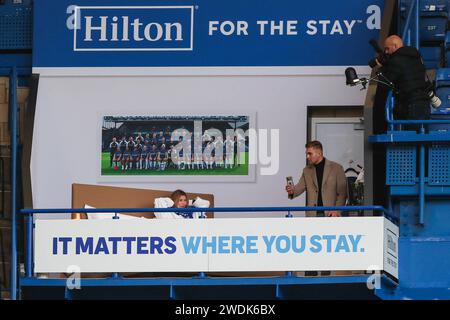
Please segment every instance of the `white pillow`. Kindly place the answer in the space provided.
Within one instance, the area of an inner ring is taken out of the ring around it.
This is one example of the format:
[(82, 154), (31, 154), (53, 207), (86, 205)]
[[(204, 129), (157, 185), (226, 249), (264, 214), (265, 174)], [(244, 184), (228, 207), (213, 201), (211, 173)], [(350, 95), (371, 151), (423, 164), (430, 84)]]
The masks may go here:
[[(210, 206), (210, 201), (198, 197), (197, 196), (192, 205), (197, 208), (209, 208)], [(201, 212), (194, 212), (193, 214), (193, 218), (200, 218), (201, 214)], [(203, 212), (204, 218), (206, 218), (206, 214), (207, 213)]]
[[(115, 213), (111, 213), (107, 212), (103, 213), (95, 212), (89, 212), (87, 213), (88, 219), (92, 220), (111, 219), (115, 216)], [(121, 219), (127, 220), (140, 219), (144, 217), (137, 217), (129, 215), (123, 214), (118, 213), (117, 216), (119, 217), (119, 221)], [(84, 208), (87, 209), (95, 209), (95, 207), (90, 206), (86, 204), (85, 204)]]
[(209, 201), (205, 199), (199, 198), (201, 197), (196, 197), (196, 198), (193, 203), (193, 206), (197, 208), (209, 208), (210, 206), (210, 201)]
[[(173, 207), (174, 203), (172, 199), (168, 197), (163, 197), (161, 198), (155, 198), (154, 204), (155, 208), (169, 208)], [(155, 212), (155, 217), (159, 219), (184, 219), (184, 216), (178, 215), (174, 212)], [(189, 199), (189, 204), (197, 208), (208, 208), (210, 205), (210, 201), (197, 197), (193, 202)], [(200, 218), (201, 214), (200, 212), (193, 212), (193, 218), (196, 219)], [(206, 217), (205, 212), (204, 215)]]
[[(172, 199), (168, 197), (163, 197), (159, 198), (155, 198), (154, 203), (154, 207), (157, 208), (168, 208), (173, 207), (174, 203)], [(158, 219), (183, 219), (183, 217), (173, 212), (154, 212), (155, 217)]]

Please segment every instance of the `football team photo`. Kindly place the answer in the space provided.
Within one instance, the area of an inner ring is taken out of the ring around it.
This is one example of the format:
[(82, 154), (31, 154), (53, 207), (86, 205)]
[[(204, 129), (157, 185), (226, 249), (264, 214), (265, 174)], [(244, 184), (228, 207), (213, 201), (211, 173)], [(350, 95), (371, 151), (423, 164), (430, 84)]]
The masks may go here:
[(228, 175), (247, 176), (249, 171), (248, 158), (249, 150), (247, 130), (249, 129), (249, 116), (103, 116), (102, 129), (101, 176), (153, 175)]

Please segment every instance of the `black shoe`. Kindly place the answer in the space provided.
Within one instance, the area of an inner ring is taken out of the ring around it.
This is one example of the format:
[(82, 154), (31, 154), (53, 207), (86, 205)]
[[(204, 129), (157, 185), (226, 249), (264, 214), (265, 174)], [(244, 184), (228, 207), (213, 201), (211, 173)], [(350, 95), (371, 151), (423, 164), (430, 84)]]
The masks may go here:
[(309, 277), (314, 276), (318, 276), (318, 272), (316, 271), (305, 271), (305, 275), (306, 277), (311, 276)]

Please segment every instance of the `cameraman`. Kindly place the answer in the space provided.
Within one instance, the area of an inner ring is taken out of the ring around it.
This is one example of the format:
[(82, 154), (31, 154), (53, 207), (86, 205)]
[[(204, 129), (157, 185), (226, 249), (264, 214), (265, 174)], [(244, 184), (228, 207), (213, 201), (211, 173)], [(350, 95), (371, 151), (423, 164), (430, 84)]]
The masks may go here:
[(395, 85), (394, 95), (396, 103), (394, 110), (395, 119), (416, 120), (424, 120), (429, 119), (430, 113), (430, 98), (428, 95), (428, 89), (430, 89), (430, 83), (426, 81), (426, 70), (419, 52), (416, 48), (403, 45), (402, 39), (396, 35), (392, 35), (385, 40), (384, 47), (384, 52), (379, 55), (375, 60), (375, 64), (371, 64), (371, 67), (381, 67), (381, 71), (384, 77)]

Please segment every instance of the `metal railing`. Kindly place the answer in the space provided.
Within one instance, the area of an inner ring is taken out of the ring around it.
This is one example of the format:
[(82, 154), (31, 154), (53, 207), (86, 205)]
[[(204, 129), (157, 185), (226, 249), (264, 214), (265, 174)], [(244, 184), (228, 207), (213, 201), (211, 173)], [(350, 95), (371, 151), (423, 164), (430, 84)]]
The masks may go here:
[[(410, 46), (414, 45), (418, 51), (420, 47), (420, 7), (419, 9), (420, 1), (418, 0), (411, 0), (406, 20), (402, 34), (402, 38), (406, 45)], [(385, 115), (389, 130), (394, 132), (396, 128), (395, 125), (418, 125), (420, 134), (425, 134), (425, 126), (432, 124), (450, 124), (450, 119), (416, 120), (394, 120), (393, 116), (394, 100), (392, 92), (391, 90), (388, 95), (385, 107)], [(423, 142), (421, 142), (419, 148), (419, 224), (424, 225), (425, 203), (425, 146)], [(414, 37), (412, 38), (412, 33)]]
[(9, 85), (10, 89), (9, 96), (10, 129), (11, 135), (11, 251), (11, 269), (10, 292), (11, 299), (15, 300), (17, 297), (17, 274), (18, 270), (17, 265), (17, 221), (16, 221), (18, 185), (17, 181), (18, 163), (18, 117), (17, 94), (17, 85), (19, 76), (29, 76), (31, 73), (31, 68), (15, 67), (0, 67), (0, 75), (5, 76), (9, 76)]
[[(394, 100), (393, 95), (391, 90), (388, 95), (385, 107), (385, 114), (386, 120), (388, 124), (388, 129), (391, 131), (395, 131), (395, 125), (420, 125), (419, 132), (421, 134), (425, 134), (425, 125), (432, 124), (450, 124), (450, 119), (432, 120), (394, 120), (393, 117)], [(419, 224), (422, 225), (424, 224), (425, 209), (425, 146), (424, 142), (420, 142), (419, 147), (419, 213)]]
[[(412, 43), (411, 38), (411, 34), (414, 33), (414, 40), (416, 49), (419, 50), (420, 44), (419, 33), (420, 27), (419, 29), (420, 24), (419, 5), (419, 0), (411, 0), (409, 9), (408, 13), (403, 32), (402, 33), (402, 38), (409, 47)], [(412, 25), (412, 21), (414, 21), (415, 25)], [(399, 5), (400, 7), (400, 0)]]
[(385, 119), (388, 124), (388, 128), (391, 132), (395, 130), (395, 125), (422, 125), (420, 129), (421, 133), (425, 133), (425, 125), (434, 124), (450, 124), (450, 119), (443, 119), (421, 120), (395, 120), (393, 117), (394, 99), (392, 91), (389, 91), (385, 106)]

